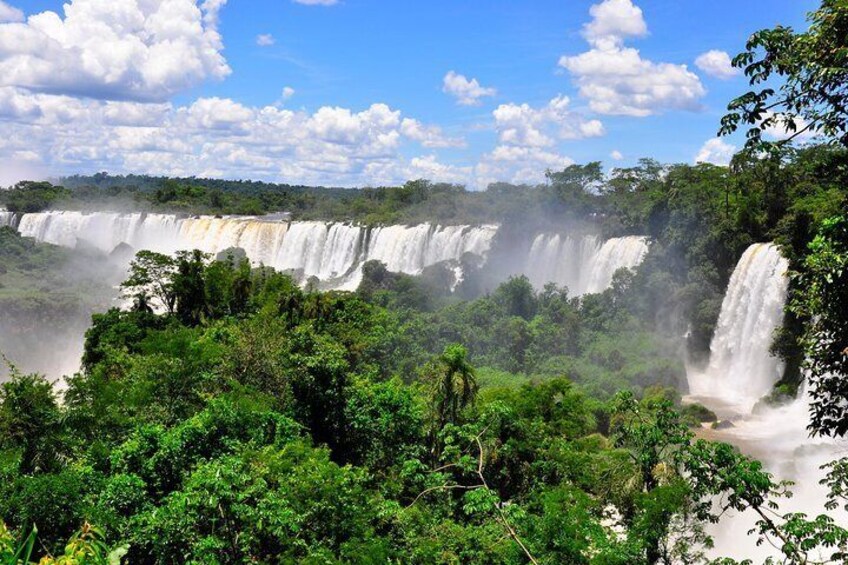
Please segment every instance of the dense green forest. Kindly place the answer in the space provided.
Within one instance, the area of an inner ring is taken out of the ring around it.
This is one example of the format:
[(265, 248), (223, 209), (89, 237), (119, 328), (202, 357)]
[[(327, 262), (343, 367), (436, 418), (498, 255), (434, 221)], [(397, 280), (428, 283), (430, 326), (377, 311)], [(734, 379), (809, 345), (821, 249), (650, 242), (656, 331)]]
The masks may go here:
[[(842, 552), (847, 534), (827, 519), (775, 518), (764, 511), (783, 491), (762, 468), (728, 446), (695, 439), (689, 427), (710, 415), (695, 407), (677, 408), (677, 393), (662, 380), (674, 367), (643, 365), (655, 356), (628, 309), (629, 282), (621, 278), (608, 292), (580, 301), (553, 287), (535, 293), (524, 279), (512, 279), (487, 297), (426, 311), (413, 306), (419, 282), (389, 275), (374, 264), (357, 294), (301, 291), (289, 277), (226, 256), (214, 261), (196, 252), (170, 258), (150, 253), (139, 254), (124, 288), (135, 306), (97, 315), (85, 341), (84, 372), (69, 379), (61, 401), (41, 377), (16, 374), (0, 391), (0, 433), (3, 449), (0, 515), (20, 533), (37, 524), (41, 550), (57, 554), (83, 522), (100, 526), (77, 543), (118, 550), (131, 562), (367, 562), (474, 563), (515, 562), (584, 563), (695, 562), (706, 539), (702, 527), (723, 512), (708, 500), (723, 493), (728, 508), (753, 508), (764, 515), (762, 536), (787, 540), (785, 550), (799, 556), (811, 542), (826, 539)], [(839, 503), (846, 481), (843, 468), (833, 469), (834, 503)], [(155, 315), (150, 307), (157, 299), (168, 305), (166, 313)], [(514, 341), (524, 323), (530, 331), (523, 343)]]
[[(651, 249), (639, 269), (617, 273), (608, 291), (578, 298), (553, 285), (537, 290), (520, 275), (496, 285), (486, 269), (471, 274), (456, 294), (448, 291), (435, 270), (418, 277), (391, 273), (381, 263), (368, 263), (357, 292), (318, 292), (266, 267), (252, 266), (235, 251), (211, 258), (197, 251), (168, 256), (141, 250), (121, 288), (130, 305), (97, 313), (86, 336), (82, 370), (59, 392), (44, 377), (16, 372), (0, 386), (0, 560), (5, 563), (162, 563), (563, 563), (603, 565), (707, 562), (708, 527), (729, 512), (747, 510), (759, 517), (751, 536), (775, 547), (782, 563), (811, 563), (848, 561), (848, 531), (827, 513), (848, 506), (848, 459), (827, 466), (828, 503), (819, 516), (785, 513), (777, 506), (793, 489), (730, 445), (703, 440), (697, 432), (716, 417), (702, 406), (681, 404), (683, 345), (696, 364), (706, 355), (728, 278), (743, 250), (753, 242), (777, 241), (792, 267), (786, 323), (775, 337), (774, 349), (787, 360), (786, 376), (768, 402), (794, 397), (804, 360), (814, 390), (810, 432), (843, 437), (848, 431), (848, 352), (848, 162), (842, 104), (847, 6), (826, 0), (805, 34), (781, 28), (756, 34), (736, 65), (746, 68), (754, 86), (775, 75), (787, 84), (779, 94), (787, 116), (822, 134), (822, 143), (799, 147), (762, 141), (762, 112), (775, 90), (751, 91), (733, 102), (723, 129), (748, 128), (750, 144), (728, 167), (659, 164), (651, 160), (605, 173), (597, 162), (552, 172), (540, 186), (493, 185), (481, 193), (417, 180), (400, 187), (348, 190), (146, 177), (73, 177), (55, 185), (26, 182), (0, 194), (0, 203), (11, 210), (112, 207), (214, 214), (291, 212), (294, 217), (379, 223), (393, 222), (500, 223), (503, 250), (518, 233), (587, 224), (607, 235), (650, 235)], [(10, 229), (0, 229), (0, 281), (19, 294), (33, 277), (61, 281), (64, 251), (22, 239)], [(816, 65), (841, 66), (843, 73), (815, 73)], [(813, 90), (830, 95), (809, 102), (801, 96)], [(490, 269), (505, 260), (494, 248)], [(64, 298), (50, 295), (45, 310)], [(737, 564), (733, 555), (712, 563)], [(821, 48), (841, 41), (841, 52)]]

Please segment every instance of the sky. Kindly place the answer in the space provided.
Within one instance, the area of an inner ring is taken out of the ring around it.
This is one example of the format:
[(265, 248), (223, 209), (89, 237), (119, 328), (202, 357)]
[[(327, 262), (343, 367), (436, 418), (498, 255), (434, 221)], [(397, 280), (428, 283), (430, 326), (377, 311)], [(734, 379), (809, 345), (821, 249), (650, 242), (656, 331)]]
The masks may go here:
[(331, 186), (379, 186), (421, 177), (481, 189), (496, 181), (535, 183), (543, 181), (545, 170), (600, 160), (609, 171), (648, 156), (668, 163), (703, 161), (726, 165), (742, 137), (715, 138), (727, 101), (746, 90), (745, 77), (729, 63), (754, 30), (781, 24), (803, 29), (813, 0), (556, 0), (0, 0), (0, 187), (22, 179), (100, 172), (213, 177)]

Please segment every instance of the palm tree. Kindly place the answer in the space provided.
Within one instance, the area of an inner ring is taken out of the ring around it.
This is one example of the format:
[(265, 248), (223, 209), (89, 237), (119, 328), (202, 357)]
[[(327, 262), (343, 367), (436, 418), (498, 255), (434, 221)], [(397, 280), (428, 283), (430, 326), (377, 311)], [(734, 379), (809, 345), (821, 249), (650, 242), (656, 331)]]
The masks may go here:
[(467, 360), (467, 350), (464, 346), (457, 344), (452, 344), (447, 346), (438, 360), (440, 368), (434, 383), (433, 400), (437, 426), (441, 428), (448, 423), (457, 423), (461, 412), (464, 408), (474, 403), (478, 390), (474, 369)]

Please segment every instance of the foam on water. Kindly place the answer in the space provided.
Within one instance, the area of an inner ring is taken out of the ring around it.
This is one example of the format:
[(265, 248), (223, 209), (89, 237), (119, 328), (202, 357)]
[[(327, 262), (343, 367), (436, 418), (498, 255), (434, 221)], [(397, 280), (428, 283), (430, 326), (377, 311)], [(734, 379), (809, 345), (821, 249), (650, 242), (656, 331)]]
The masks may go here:
[(724, 299), (712, 342), (709, 366), (704, 371), (690, 371), (688, 377), (690, 392), (693, 396), (720, 400), (743, 415), (749, 413), (757, 401), (769, 392), (783, 374), (783, 363), (769, 352), (775, 330), (782, 324), (788, 285), (788, 263), (773, 244), (754, 244), (745, 251), (731, 277)]

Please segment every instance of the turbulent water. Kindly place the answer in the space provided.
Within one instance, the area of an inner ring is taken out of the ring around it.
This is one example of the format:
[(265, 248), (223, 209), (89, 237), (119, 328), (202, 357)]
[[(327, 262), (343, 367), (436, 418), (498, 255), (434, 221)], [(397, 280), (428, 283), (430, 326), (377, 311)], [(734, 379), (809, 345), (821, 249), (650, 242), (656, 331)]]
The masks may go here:
[(497, 229), (497, 226), (440, 226), (427, 223), (414, 226), (401, 225), (371, 228), (343, 223), (313, 222), (293, 222), (255, 217), (179, 217), (165, 214), (115, 213), (45, 212), (22, 215), (18, 228), (21, 234), (42, 241), (68, 247), (84, 242), (108, 253), (123, 242), (137, 249), (148, 249), (164, 253), (193, 249), (214, 253), (233, 247), (242, 248), (253, 262), (278, 269), (302, 272), (304, 278), (316, 277), (333, 288), (355, 289), (361, 278), (361, 265), (370, 260), (381, 260), (392, 271), (418, 275), (424, 268), (446, 260), (460, 260), (466, 252), (485, 258)]
[[(807, 396), (802, 392), (795, 401), (783, 406), (754, 408), (758, 400), (768, 393), (781, 376), (783, 364), (769, 353), (774, 331), (782, 322), (788, 283), (786, 275), (788, 264), (773, 244), (757, 244), (750, 247), (740, 260), (731, 278), (711, 346), (711, 358), (707, 370), (690, 370), (688, 377), (691, 393), (701, 402), (732, 422), (733, 428), (707, 432), (708, 438), (735, 444), (745, 453), (762, 461), (778, 480), (794, 480), (793, 498), (780, 502), (780, 513), (803, 512), (812, 517), (824, 512), (826, 489), (818, 483), (825, 474), (819, 469), (822, 464), (848, 454), (845, 446), (831, 440), (811, 439), (805, 429), (809, 417)], [(767, 556), (777, 556), (778, 552), (768, 544), (757, 546), (755, 537), (748, 534), (758, 518), (752, 513), (736, 514), (728, 513), (709, 531), (715, 538), (714, 556), (732, 556), (737, 559), (749, 558), (761, 563)], [(844, 522), (848, 517), (841, 513), (834, 519)]]
[(573, 296), (601, 292), (610, 285), (614, 272), (621, 268), (634, 268), (641, 263), (648, 250), (648, 238), (635, 236), (615, 238), (604, 241), (593, 235), (587, 235), (574, 237), (555, 234), (539, 234), (533, 242), (525, 267), (525, 272), (533, 284), (539, 288), (551, 282), (561, 286), (567, 286)]

